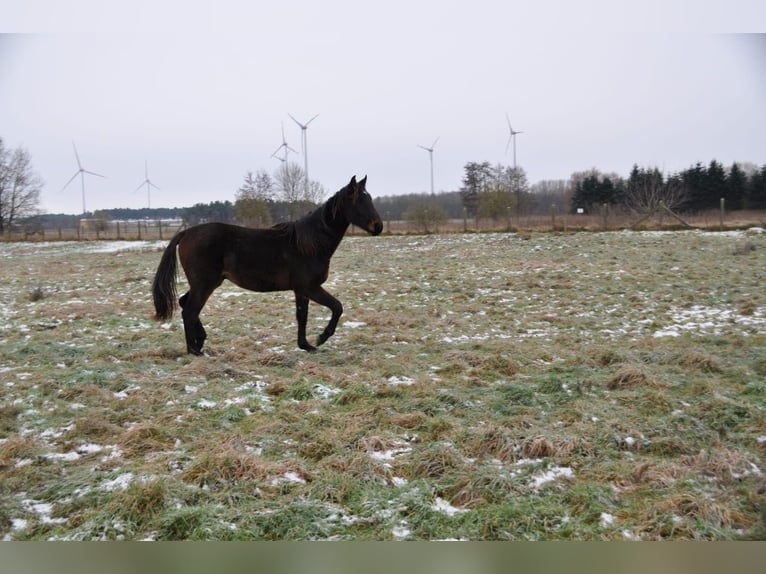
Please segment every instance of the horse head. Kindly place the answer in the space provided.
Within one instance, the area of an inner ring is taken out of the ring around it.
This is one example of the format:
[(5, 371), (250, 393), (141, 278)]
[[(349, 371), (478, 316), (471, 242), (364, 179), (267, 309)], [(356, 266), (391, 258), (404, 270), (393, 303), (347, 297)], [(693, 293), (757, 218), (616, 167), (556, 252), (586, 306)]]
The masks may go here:
[(383, 223), (377, 211), (374, 206), (372, 198), (366, 190), (366, 184), (367, 176), (365, 175), (358, 183), (355, 176), (352, 177), (349, 183), (344, 189), (344, 206), (345, 214), (349, 222), (365, 230), (372, 235), (379, 235), (383, 229)]

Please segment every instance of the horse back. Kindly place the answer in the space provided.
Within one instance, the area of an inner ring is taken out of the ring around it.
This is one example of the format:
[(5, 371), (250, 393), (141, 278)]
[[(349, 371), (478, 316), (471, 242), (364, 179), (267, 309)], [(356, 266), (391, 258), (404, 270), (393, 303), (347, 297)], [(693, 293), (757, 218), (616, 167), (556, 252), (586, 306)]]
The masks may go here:
[(254, 291), (268, 291), (291, 290), (308, 283), (325, 282), (329, 265), (304, 260), (298, 253), (291, 239), (288, 226), (256, 229), (221, 223), (206, 223), (188, 229), (179, 246), (179, 258), (190, 283), (195, 281), (218, 285), (224, 279), (228, 279), (240, 287)]

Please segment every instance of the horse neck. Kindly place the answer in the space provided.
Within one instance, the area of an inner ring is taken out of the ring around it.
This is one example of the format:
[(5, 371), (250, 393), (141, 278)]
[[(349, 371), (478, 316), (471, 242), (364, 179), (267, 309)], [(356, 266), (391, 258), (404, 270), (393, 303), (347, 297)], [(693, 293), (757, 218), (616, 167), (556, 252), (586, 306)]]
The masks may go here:
[(339, 200), (337, 194), (328, 200), (321, 211), (322, 222), (326, 233), (332, 237), (332, 253), (337, 248), (350, 224), (342, 209), (337, 203)]

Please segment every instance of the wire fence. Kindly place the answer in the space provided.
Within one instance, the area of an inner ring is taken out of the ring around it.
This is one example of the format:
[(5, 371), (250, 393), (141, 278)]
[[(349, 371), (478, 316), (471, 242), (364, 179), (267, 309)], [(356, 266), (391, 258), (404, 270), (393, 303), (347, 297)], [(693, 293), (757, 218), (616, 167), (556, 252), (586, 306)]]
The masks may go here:
[[(487, 219), (463, 218), (444, 221), (431, 221), (384, 220), (384, 233), (395, 234), (504, 232), (587, 231), (603, 231), (627, 229), (668, 229), (693, 228), (714, 230), (721, 229), (734, 229), (752, 226), (766, 227), (766, 211), (713, 211), (690, 215), (679, 216), (661, 211), (651, 215), (641, 217), (623, 213), (611, 213), (607, 210), (593, 214), (561, 213), (554, 206), (548, 214), (521, 216), (510, 213), (507, 218)], [(155, 220), (121, 221), (81, 220), (79, 227), (33, 228), (18, 228), (5, 233), (0, 239), (4, 241), (63, 241), (114, 240), (168, 240), (187, 225), (182, 220)], [(366, 233), (352, 226), (349, 233), (361, 235)]]

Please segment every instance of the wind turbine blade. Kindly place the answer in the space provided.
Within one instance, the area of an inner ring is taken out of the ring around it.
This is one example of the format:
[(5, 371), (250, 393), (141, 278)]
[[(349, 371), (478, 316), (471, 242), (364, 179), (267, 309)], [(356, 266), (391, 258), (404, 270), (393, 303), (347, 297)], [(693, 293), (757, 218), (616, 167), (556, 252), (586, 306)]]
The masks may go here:
[(294, 117), (290, 114), (288, 112), (288, 116), (302, 129), (305, 129), (305, 126), (302, 124)]
[(317, 118), (319, 114), (314, 115), (311, 119), (306, 122), (306, 127), (315, 119)]
[(146, 181), (144, 182), (143, 182), (131, 193), (135, 193), (137, 192), (145, 185)]
[(80, 160), (74, 141), (72, 141), (73, 148), (77, 163), (79, 169), (82, 170), (82, 168)]
[(90, 171), (82, 169), (81, 171), (84, 173), (85, 173), (103, 178), (106, 178), (106, 176)]
[(507, 155), (512, 139), (513, 135), (509, 135), (509, 136), (506, 147), (505, 152)]
[(285, 147), (289, 150), (297, 154), (298, 152), (298, 151), (294, 149), (287, 144), (285, 142), (284, 147)]
[(81, 173), (79, 169), (62, 188), (61, 191), (62, 191), (67, 188), (70, 183)]
[(284, 143), (277, 147), (276, 149), (271, 155), (273, 158), (286, 144), (285, 145)]
[(431, 151), (432, 150), (434, 149), (436, 144), (440, 138), (440, 136), (434, 140), (434, 141), (431, 147)]
[(506, 114), (506, 118), (509, 129), (511, 132), (513, 131), (509, 117), (507, 113)]
[(420, 148), (430, 152), (432, 150), (426, 147), (419, 144), (417, 144), (417, 147), (421, 147)]
[(161, 190), (161, 188), (160, 188), (151, 182), (152, 181), (147, 180), (147, 184), (151, 187), (152, 187), (158, 190)]

